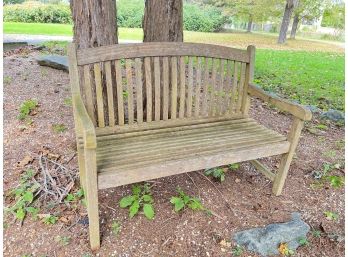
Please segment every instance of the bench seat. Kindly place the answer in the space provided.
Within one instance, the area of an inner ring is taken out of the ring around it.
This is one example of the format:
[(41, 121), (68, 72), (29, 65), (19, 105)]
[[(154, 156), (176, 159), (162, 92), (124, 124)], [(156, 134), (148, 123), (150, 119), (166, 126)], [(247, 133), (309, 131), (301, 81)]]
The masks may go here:
[(284, 136), (259, 124), (251, 118), (238, 119), (166, 128), (154, 129), (136, 132), (123, 133), (97, 137), (97, 157), (98, 185), (100, 189), (118, 186), (171, 175), (229, 164), (242, 161), (253, 160), (258, 158), (282, 154), (288, 152), (290, 144)]

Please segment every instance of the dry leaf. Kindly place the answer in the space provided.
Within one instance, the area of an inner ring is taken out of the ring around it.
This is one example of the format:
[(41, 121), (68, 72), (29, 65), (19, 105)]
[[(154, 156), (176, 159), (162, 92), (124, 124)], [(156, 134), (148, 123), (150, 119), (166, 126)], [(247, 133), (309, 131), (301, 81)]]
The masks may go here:
[(278, 251), (283, 255), (285, 255), (288, 251), (288, 247), (287, 243), (281, 243), (279, 246)]
[(24, 157), (23, 160), (17, 163), (18, 166), (23, 168), (25, 166), (33, 161), (33, 157), (27, 155), (27, 156)]
[(231, 247), (231, 242), (229, 242), (224, 239), (220, 241), (220, 245), (223, 247), (227, 247), (227, 248)]

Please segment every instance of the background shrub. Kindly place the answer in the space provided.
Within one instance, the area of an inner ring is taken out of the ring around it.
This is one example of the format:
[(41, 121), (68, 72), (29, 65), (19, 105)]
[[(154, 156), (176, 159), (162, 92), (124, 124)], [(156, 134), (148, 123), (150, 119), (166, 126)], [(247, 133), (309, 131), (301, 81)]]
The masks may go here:
[[(4, 21), (11, 22), (40, 23), (58, 23), (71, 24), (72, 22), (71, 13), (69, 5), (63, 4), (45, 4), (35, 1), (27, 1), (22, 4), (10, 4), (4, 6)], [(183, 12), (184, 18), (184, 29), (190, 31), (213, 32), (221, 30), (226, 21), (226, 17), (222, 13), (220, 9), (210, 6), (202, 6), (195, 4), (184, 3), (184, 8)], [(117, 21), (119, 27), (132, 28), (142, 28), (142, 22), (144, 10), (144, 0), (119, 0), (117, 3)]]
[(3, 8), (4, 21), (13, 22), (38, 23), (60, 23), (65, 24), (72, 23), (71, 11), (69, 5), (61, 4), (42, 4), (38, 2), (29, 1), (22, 4), (6, 5)]

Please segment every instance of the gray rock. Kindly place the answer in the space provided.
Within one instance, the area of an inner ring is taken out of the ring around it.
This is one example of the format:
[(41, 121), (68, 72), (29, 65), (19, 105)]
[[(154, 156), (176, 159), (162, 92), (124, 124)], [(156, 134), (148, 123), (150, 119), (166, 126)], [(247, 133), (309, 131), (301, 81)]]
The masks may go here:
[(284, 223), (270, 224), (265, 227), (261, 228), (255, 228), (239, 232), (234, 235), (234, 239), (238, 245), (244, 246), (249, 250), (265, 256), (275, 255), (279, 254), (278, 248), (281, 243), (287, 243), (289, 249), (294, 250), (299, 246), (299, 242), (298, 242), (300, 238), (305, 238), (310, 229), (309, 225), (302, 221), (299, 213), (292, 213), (292, 220), (288, 222)]
[(323, 119), (327, 119), (331, 120), (335, 122), (343, 121), (345, 120), (344, 113), (341, 112), (337, 110), (334, 110), (330, 109), (329, 111), (325, 112), (324, 112), (319, 116)]
[(321, 108), (320, 110), (317, 106), (313, 105), (306, 105), (305, 107), (311, 111), (313, 113), (321, 113)]
[(47, 56), (42, 56), (37, 58), (37, 60), (38, 64), (42, 66), (46, 66), (61, 70), (64, 70), (68, 71), (68, 61), (66, 56), (54, 55), (45, 55)]

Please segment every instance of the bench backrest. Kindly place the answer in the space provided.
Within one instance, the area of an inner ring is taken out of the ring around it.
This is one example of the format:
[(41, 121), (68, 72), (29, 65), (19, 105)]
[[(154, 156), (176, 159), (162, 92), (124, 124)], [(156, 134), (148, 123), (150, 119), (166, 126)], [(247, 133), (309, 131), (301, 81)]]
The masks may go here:
[(156, 124), (172, 124), (200, 120), (222, 119), (246, 114), (247, 86), (253, 74), (254, 56), (254, 47), (250, 46), (244, 50), (215, 45), (192, 43), (160, 43), (123, 44), (77, 50), (73, 43), (69, 49), (69, 61), (69, 65), (78, 65), (80, 83), (72, 89), (73, 93), (82, 93), (87, 111), (96, 127), (116, 130), (128, 127), (143, 126), (150, 126)]

